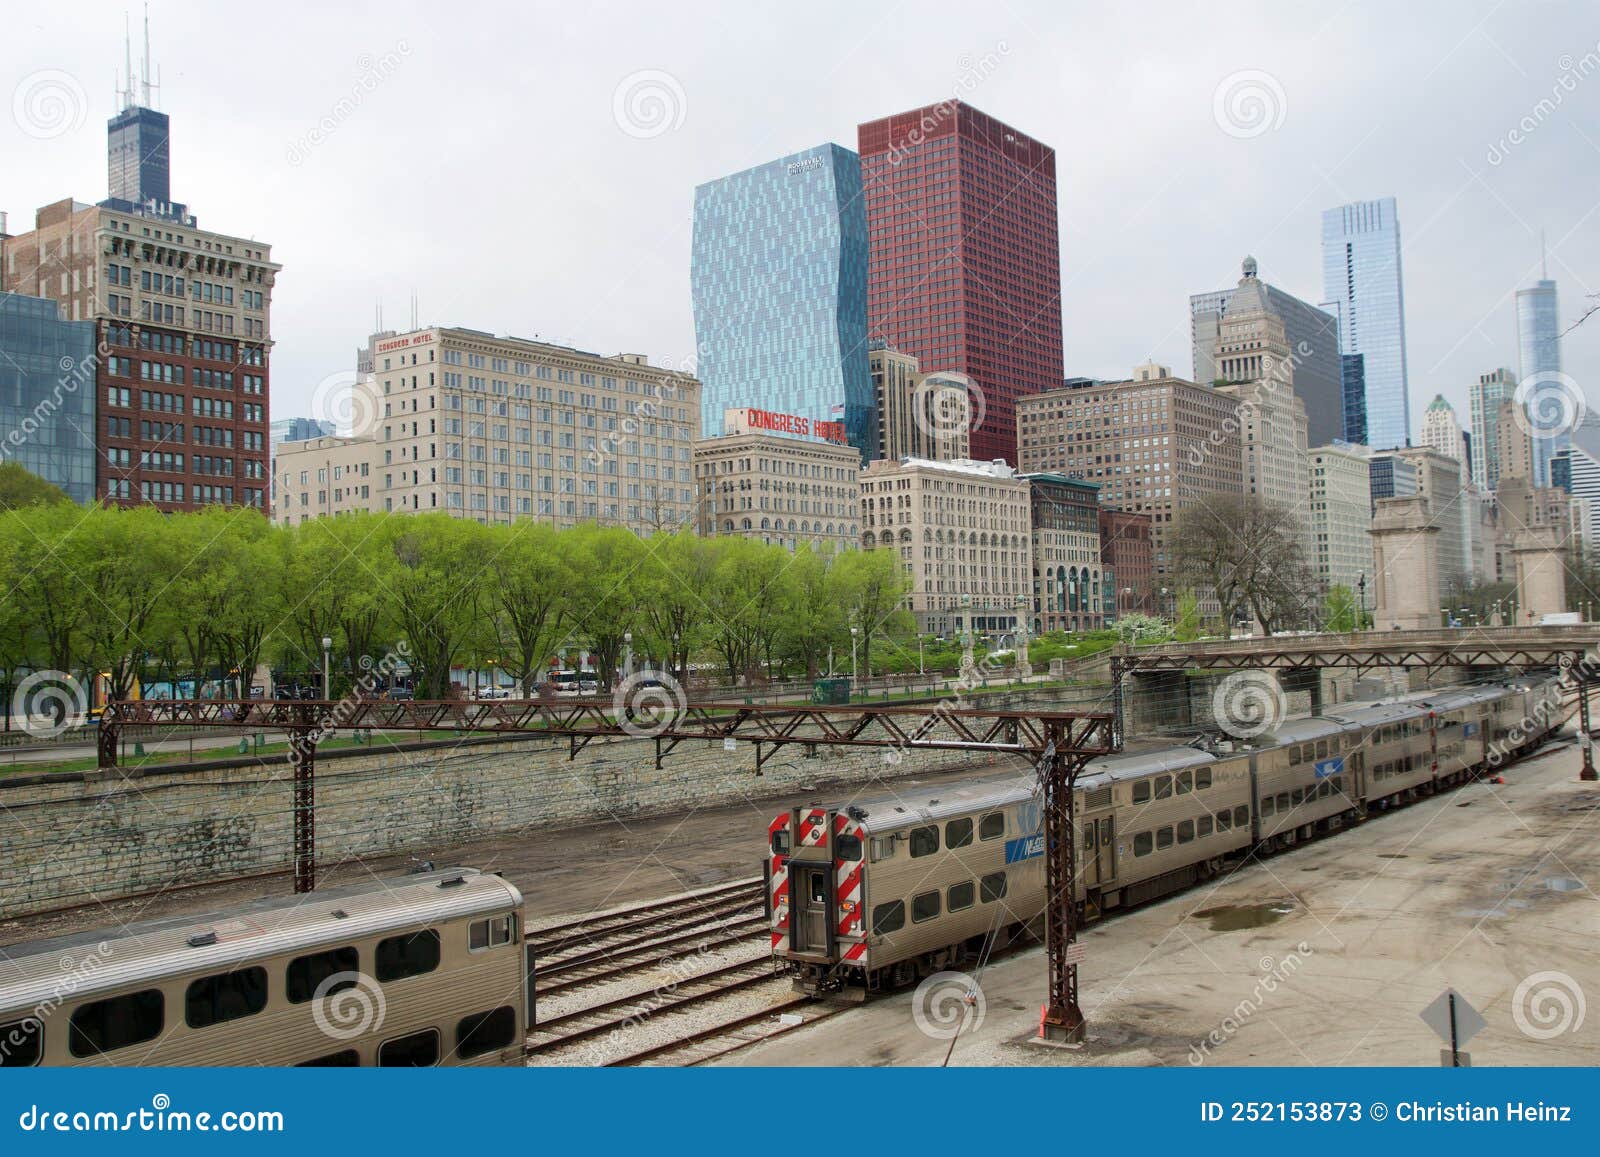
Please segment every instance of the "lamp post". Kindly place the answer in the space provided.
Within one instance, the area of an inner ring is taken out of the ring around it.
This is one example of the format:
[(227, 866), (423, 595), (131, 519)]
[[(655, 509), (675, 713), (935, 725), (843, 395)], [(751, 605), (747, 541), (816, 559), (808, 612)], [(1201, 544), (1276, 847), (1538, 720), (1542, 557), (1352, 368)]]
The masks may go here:
[(331, 648), (334, 640), (329, 636), (325, 636), (321, 639), (323, 650), (323, 700), (331, 700)]
[(632, 649), (633, 635), (631, 631), (625, 631), (623, 638), (625, 648), (624, 669), (624, 679), (631, 677), (633, 665), (633, 653)]
[(919, 677), (925, 676), (924, 653), (924, 640), (919, 632), (918, 639)]
[(1357, 630), (1364, 629), (1365, 625), (1365, 601), (1366, 579), (1364, 572), (1358, 577), (1358, 617)]
[(850, 629), (852, 649), (852, 686), (856, 683), (858, 678), (857, 667), (857, 645), (859, 629), (853, 625)]
[(1028, 657), (1028, 645), (1030, 625), (1029, 620), (1032, 605), (1024, 595), (1017, 600), (1017, 649), (1015, 664), (1020, 678), (1024, 680), (1032, 676), (1032, 669)]

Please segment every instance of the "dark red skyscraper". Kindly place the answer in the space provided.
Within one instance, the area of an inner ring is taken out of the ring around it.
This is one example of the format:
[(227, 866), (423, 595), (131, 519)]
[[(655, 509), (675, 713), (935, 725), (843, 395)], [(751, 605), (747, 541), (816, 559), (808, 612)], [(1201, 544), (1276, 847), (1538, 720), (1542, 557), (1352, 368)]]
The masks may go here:
[(1060, 386), (1063, 378), (1059, 248), (1054, 150), (960, 102), (951, 101), (861, 124), (858, 133), (869, 234), (868, 336), (918, 358), (922, 371), (949, 370), (967, 375), (982, 393), (983, 419), (970, 438), (972, 458), (1016, 460), (1015, 399)]

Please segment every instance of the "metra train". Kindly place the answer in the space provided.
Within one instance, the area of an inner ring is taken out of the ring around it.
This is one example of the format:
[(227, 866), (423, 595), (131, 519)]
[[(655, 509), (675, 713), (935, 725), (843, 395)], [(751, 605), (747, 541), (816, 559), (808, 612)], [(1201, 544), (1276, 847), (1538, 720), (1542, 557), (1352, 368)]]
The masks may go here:
[[(1184, 889), (1250, 854), (1268, 854), (1482, 774), (1533, 749), (1560, 726), (1560, 685), (1555, 678), (1533, 677), (1508, 683), (1431, 692), (1290, 721), (1247, 742), (1166, 747), (1096, 759), (1079, 775), (1075, 798), (1078, 901), (1086, 919)], [(801, 991), (858, 998), (905, 984), (1017, 938), (1043, 909), (1045, 869), (1040, 800), (1032, 772), (936, 786), (917, 786), (840, 806), (798, 806), (771, 822), (766, 863), (772, 953), (793, 965)]]

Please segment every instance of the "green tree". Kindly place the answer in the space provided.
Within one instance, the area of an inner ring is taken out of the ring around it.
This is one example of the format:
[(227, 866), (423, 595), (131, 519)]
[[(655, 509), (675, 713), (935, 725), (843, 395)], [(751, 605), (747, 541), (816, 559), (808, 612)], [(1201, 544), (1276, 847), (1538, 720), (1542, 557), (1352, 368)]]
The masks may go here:
[(841, 556), (838, 563), (840, 591), (849, 626), (855, 628), (861, 676), (866, 677), (871, 675), (873, 638), (880, 632), (905, 634), (914, 629), (913, 616), (902, 604), (911, 587), (911, 583), (894, 548), (873, 550), (851, 551)]
[(0, 462), (0, 512), (20, 509), (31, 506), (72, 502), (66, 492), (59, 487), (34, 474), (16, 462)]
[(485, 593), (495, 634), (494, 645), (499, 666), (517, 683), (524, 696), (533, 696), (546, 670), (546, 663), (567, 632), (570, 591), (574, 580), (566, 537), (547, 525), (521, 521), (509, 527), (495, 528), (492, 536), (499, 542), (491, 564)]
[(391, 520), (382, 529), (388, 547), (374, 576), (388, 594), (398, 636), (407, 642), (421, 698), (447, 698), (451, 692), (451, 670), (462, 656), (469, 653), (482, 637), (482, 598), (492, 557), (490, 531), (476, 521), (429, 513)]
[(645, 562), (646, 546), (633, 532), (622, 528), (584, 524), (566, 532), (571, 538), (573, 571), (571, 620), (573, 628), (569, 635), (588, 651), (599, 680), (605, 686), (613, 686), (627, 635), (636, 624), (642, 589), (641, 570)]
[(1343, 633), (1362, 629), (1361, 613), (1358, 607), (1355, 592), (1347, 586), (1337, 584), (1330, 587), (1323, 599), (1322, 616), (1324, 631)]

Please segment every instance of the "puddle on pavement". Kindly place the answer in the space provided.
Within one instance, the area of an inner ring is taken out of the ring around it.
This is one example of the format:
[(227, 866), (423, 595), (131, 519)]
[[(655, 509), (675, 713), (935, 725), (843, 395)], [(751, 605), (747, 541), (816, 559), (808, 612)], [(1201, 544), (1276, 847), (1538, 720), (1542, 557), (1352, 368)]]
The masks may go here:
[(1584, 884), (1580, 880), (1568, 877), (1547, 878), (1544, 882), (1544, 887), (1552, 891), (1565, 893), (1584, 890)]
[(1210, 920), (1210, 930), (1222, 932), (1259, 928), (1275, 923), (1283, 917), (1295, 911), (1296, 903), (1288, 898), (1263, 903), (1253, 904), (1216, 906), (1192, 912), (1191, 917)]
[(1408, 855), (1403, 853), (1379, 853), (1376, 858), (1391, 859), (1401, 859), (1408, 858)]

